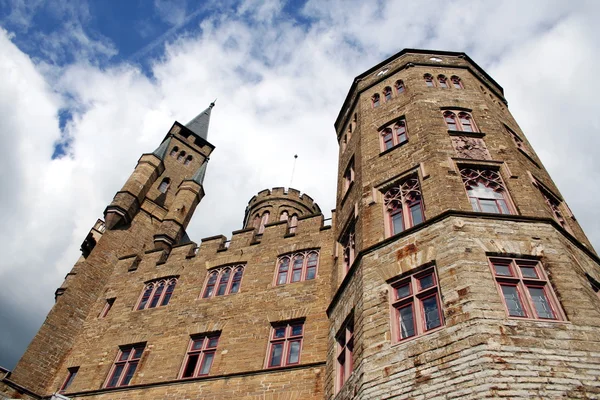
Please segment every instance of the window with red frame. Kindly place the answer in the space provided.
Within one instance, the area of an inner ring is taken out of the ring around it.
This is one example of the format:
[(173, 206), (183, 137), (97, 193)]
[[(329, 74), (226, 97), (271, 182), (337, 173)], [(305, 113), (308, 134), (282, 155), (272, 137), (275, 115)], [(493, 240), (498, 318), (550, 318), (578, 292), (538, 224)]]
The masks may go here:
[(351, 185), (354, 181), (354, 160), (352, 159), (349, 164), (345, 171), (343, 176), (344, 194), (348, 191)]
[(372, 107), (374, 108), (379, 106), (380, 104), (380, 95), (377, 93), (373, 95), (371, 101), (372, 99)]
[(392, 91), (391, 87), (385, 87), (383, 92), (384, 96), (386, 102), (391, 100), (392, 96)]
[(400, 341), (421, 335), (440, 327), (444, 324), (441, 306), (438, 282), (434, 266), (422, 272), (414, 273), (410, 275), (399, 279), (391, 284), (392, 288), (392, 303), (394, 311), (394, 325), (396, 332), (396, 340)]
[(556, 297), (539, 261), (531, 260), (493, 257), (489, 259), (499, 292), (504, 302), (508, 316), (518, 318), (528, 318), (548, 320), (563, 320), (563, 315)]
[(381, 145), (382, 151), (384, 151), (407, 142), (408, 138), (407, 126), (405, 118), (401, 118), (401, 119), (380, 130), (381, 140)]
[(544, 187), (541, 183), (536, 180), (534, 183), (535, 185), (540, 191), (548, 208), (550, 211), (555, 221), (559, 223), (562, 227), (570, 232), (570, 229), (560, 209), (561, 202), (557, 197)]
[(438, 82), (440, 87), (443, 88), (448, 88), (448, 82), (446, 76), (442, 75), (438, 75)]
[(343, 255), (343, 259), (344, 271), (347, 272), (351, 266), (354, 261), (356, 253), (355, 240), (355, 232), (354, 221), (346, 230), (342, 236), (340, 240), (340, 244), (342, 248)]
[(298, 224), (298, 218), (297, 214), (293, 214), (290, 219), (288, 225), (288, 234), (295, 234), (296, 229)]
[(463, 89), (464, 87), (461, 80), (458, 76), (452, 76), (451, 79), (453, 86), (456, 89)]
[(267, 366), (269, 368), (286, 366), (299, 364), (303, 337), (303, 320), (296, 322), (290, 322), (273, 325), (271, 329)]
[(310, 250), (279, 256), (277, 264), (276, 285), (281, 285), (296, 282), (315, 279), (316, 275), (319, 258), (319, 250)]
[(183, 363), (183, 367), (181, 371), (181, 378), (188, 378), (208, 375), (214, 359), (219, 339), (220, 333), (209, 333), (211, 334), (194, 335), (190, 340), (185, 358)]
[(472, 207), (474, 211), (479, 212), (502, 214), (515, 214), (512, 210), (506, 189), (499, 172), (493, 169), (479, 168), (461, 168), (460, 173)]
[(423, 78), (424, 78), (426, 85), (426, 86), (430, 87), (434, 87), (435, 85), (434, 81), (433, 76), (429, 74), (425, 74)]
[(78, 373), (79, 367), (70, 367), (72, 368), (68, 368), (68, 373), (67, 377), (60, 388), (59, 393), (65, 393), (66, 391), (72, 383)]
[(422, 197), (418, 176), (414, 175), (395, 184), (384, 192), (384, 205), (388, 217), (391, 236), (423, 222), (424, 220)]
[(145, 344), (135, 345), (124, 346), (120, 348), (114, 363), (109, 373), (108, 379), (106, 381), (104, 387), (108, 388), (124, 386), (128, 386), (132, 379), (142, 356)]
[(397, 80), (395, 84), (396, 92), (399, 94), (404, 92), (405, 90), (405, 86), (403, 81), (401, 80)]
[(231, 266), (227, 266), (214, 269), (209, 271), (207, 277), (202, 296), (202, 298), (208, 298), (233, 294), (237, 293), (240, 289), (242, 279), (244, 270), (244, 265), (235, 265)]
[(108, 314), (114, 303), (116, 299), (117, 298), (109, 298), (111, 299), (107, 299), (105, 304), (98, 318), (105, 318)]
[(468, 132), (479, 132), (470, 114), (466, 112), (459, 112), (458, 117), (454, 112), (450, 111), (445, 111), (443, 115), (444, 116), (444, 120), (447, 126), (448, 130)]
[(178, 279), (174, 277), (172, 278), (164, 278), (146, 283), (145, 287), (139, 300), (136, 309), (139, 310), (161, 306), (165, 306), (168, 304), (173, 293)]
[(349, 378), (353, 371), (354, 330), (354, 322), (353, 315), (350, 315), (345, 322), (336, 335), (337, 347), (337, 362), (336, 366), (337, 374), (337, 381), (336, 388), (338, 392), (344, 384)]

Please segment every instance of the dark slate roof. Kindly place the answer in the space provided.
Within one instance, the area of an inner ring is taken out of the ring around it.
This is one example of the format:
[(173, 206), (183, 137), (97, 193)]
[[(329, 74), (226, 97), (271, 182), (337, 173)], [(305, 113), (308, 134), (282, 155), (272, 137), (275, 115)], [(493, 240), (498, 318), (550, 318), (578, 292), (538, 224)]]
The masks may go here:
[(214, 102), (209, 105), (207, 109), (202, 112), (189, 122), (185, 126), (198, 136), (206, 140), (207, 138), (209, 124), (211, 111), (215, 104)]
[(168, 138), (161, 143), (161, 145), (152, 153), (160, 159), (163, 160), (166, 155), (171, 141), (171, 137)]
[(195, 173), (191, 179), (202, 186), (203, 182), (206, 172), (207, 165), (208, 163), (208, 158), (199, 168)]

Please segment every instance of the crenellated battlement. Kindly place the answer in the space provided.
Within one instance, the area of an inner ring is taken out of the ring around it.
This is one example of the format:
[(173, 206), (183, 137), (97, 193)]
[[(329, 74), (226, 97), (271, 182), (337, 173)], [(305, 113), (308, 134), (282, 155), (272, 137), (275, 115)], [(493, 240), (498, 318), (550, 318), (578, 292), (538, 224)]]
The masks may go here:
[(251, 198), (245, 211), (244, 223), (244, 227), (248, 228), (254, 226), (256, 218), (260, 218), (265, 212), (269, 213), (268, 223), (276, 221), (280, 221), (282, 213), (286, 212), (290, 219), (294, 214), (298, 218), (303, 216), (321, 213), (321, 209), (312, 197), (293, 188), (275, 187), (276, 188), (262, 190), (256, 195)]

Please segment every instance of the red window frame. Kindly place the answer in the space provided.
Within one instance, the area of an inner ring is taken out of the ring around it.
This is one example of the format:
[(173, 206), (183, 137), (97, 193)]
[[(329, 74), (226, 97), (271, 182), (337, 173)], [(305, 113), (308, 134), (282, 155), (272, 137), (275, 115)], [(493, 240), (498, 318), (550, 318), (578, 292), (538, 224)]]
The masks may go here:
[(337, 348), (336, 361), (337, 380), (336, 381), (336, 392), (338, 392), (349, 378), (353, 371), (353, 361), (354, 339), (354, 320), (352, 314), (344, 323), (336, 335)]
[(462, 80), (457, 76), (452, 76), (451, 79), (454, 88), (457, 89), (464, 89), (464, 87), (462, 83)]
[(447, 76), (441, 75), (441, 74), (437, 77), (439, 85), (442, 88), (449, 88), (448, 81), (449, 80), (445, 77)]
[(140, 344), (136, 345), (129, 345), (120, 347), (114, 362), (110, 370), (104, 385), (103, 388), (110, 388), (115, 387), (128, 386), (133, 378), (135, 372), (143, 354), (145, 344)]
[(389, 87), (385, 87), (383, 91), (384, 98), (386, 102), (390, 101), (392, 98), (392, 91), (391, 87), (387, 86)]
[[(564, 313), (550, 284), (540, 261), (536, 260), (498, 257), (488, 257), (489, 265), (508, 318), (546, 320), (544, 321), (562, 321), (566, 320)], [(504, 288), (514, 288), (515, 297), (508, 300)], [(531, 289), (540, 290), (539, 294), (543, 295), (543, 300), (540, 296), (537, 300), (532, 296)], [(526, 269), (534, 274), (523, 273)]]
[(98, 317), (99, 318), (105, 318), (108, 314), (112, 307), (116, 299), (117, 298), (109, 298), (108, 300), (107, 298), (104, 306)]
[(290, 283), (300, 282), (315, 279), (316, 277), (319, 263), (319, 249), (313, 249), (279, 256), (277, 261), (274, 282), (274, 286), (284, 285)]
[(233, 264), (219, 267), (209, 270), (201, 293), (201, 298), (205, 299), (238, 293), (241, 289), (241, 285), (245, 268), (245, 264)]
[(443, 113), (444, 120), (447, 126), (448, 130), (456, 131), (460, 131), (472, 133), (478, 133), (479, 130), (471, 114), (467, 112), (462, 111), (458, 112), (448, 110)]
[(425, 74), (423, 77), (425, 81), (427, 87), (435, 87), (434, 79), (432, 75), (430, 74)]
[(59, 393), (61, 394), (66, 392), (66, 391), (72, 383), (78, 372), (79, 368), (78, 366), (76, 367), (72, 367), (68, 368), (68, 374), (66, 378), (60, 388), (58, 392)]
[(340, 244), (342, 247), (342, 256), (344, 268), (344, 273), (347, 273), (354, 261), (356, 255), (355, 232), (355, 227), (353, 222), (347, 229), (340, 239)]
[(403, 93), (405, 90), (405, 86), (403, 80), (398, 80), (397, 82), (396, 80), (395, 86), (397, 94)]
[(354, 181), (354, 160), (352, 159), (346, 169), (343, 176), (344, 194), (348, 191), (351, 185)]
[(159, 307), (160, 306), (167, 306), (173, 293), (178, 280), (176, 276), (169, 278), (163, 278), (151, 281), (146, 283), (144, 288), (136, 305), (135, 310), (140, 310)]
[[(416, 174), (405, 178), (394, 184), (383, 193), (384, 201), (384, 209), (387, 215), (387, 225), (386, 232), (388, 237), (401, 232), (413, 226), (421, 223), (425, 221), (424, 208), (419, 180)], [(413, 210), (418, 206), (418, 213), (420, 220), (415, 222)], [(396, 221), (401, 222), (401, 229), (396, 229)]]
[(383, 128), (379, 131), (381, 140), (380, 138), (381, 151), (385, 151), (408, 142), (408, 129), (405, 117), (400, 119)]
[[(275, 368), (300, 364), (304, 329), (304, 321), (291, 321), (274, 324), (271, 328), (267, 357), (266, 368)], [(293, 354), (295, 348), (297, 348), (297, 354)], [(281, 349), (279, 355), (277, 355), (277, 349)], [(292, 360), (293, 356), (297, 360)]]
[[(416, 272), (404, 277), (402, 277), (391, 283), (391, 300), (394, 341), (400, 342), (412, 339), (434, 331), (443, 328), (445, 323), (443, 313), (436, 269), (432, 266), (422, 271)], [(431, 299), (435, 301), (436, 314), (428, 314), (425, 303)], [(410, 318), (403, 322), (402, 320), (406, 315), (401, 312), (406, 309), (410, 309)], [(423, 287), (422, 282), (428, 279), (428, 286)], [(412, 327), (404, 323), (411, 321)], [(428, 326), (429, 322), (436, 325)]]
[(220, 336), (220, 332), (212, 333), (193, 335), (190, 339), (185, 357), (180, 371), (179, 378), (182, 379), (187, 379), (196, 377), (209, 375), (214, 359)]
[[(512, 215), (516, 214), (515, 209), (511, 201), (506, 188), (499, 171), (488, 168), (470, 167), (460, 168), (460, 173), (464, 184), (467, 196), (474, 212), (486, 212), (498, 214)], [(489, 210), (493, 206), (495, 211)]]
[(380, 99), (380, 95), (377, 93), (373, 95), (371, 99), (372, 103), (372, 108), (380, 107), (379, 106), (381, 102)]

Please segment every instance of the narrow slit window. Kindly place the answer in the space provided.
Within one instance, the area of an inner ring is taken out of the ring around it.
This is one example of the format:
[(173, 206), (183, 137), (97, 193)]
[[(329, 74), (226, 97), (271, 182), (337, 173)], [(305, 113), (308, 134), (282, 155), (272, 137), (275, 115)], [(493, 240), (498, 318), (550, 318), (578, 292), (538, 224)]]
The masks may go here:
[(70, 387), (76, 376), (78, 372), (79, 368), (80, 367), (70, 367), (72, 368), (68, 368), (68, 374), (65, 380), (61, 386), (59, 392), (61, 394), (66, 392), (69, 387)]
[(100, 314), (99, 313), (99, 318), (105, 318), (108, 314), (112, 307), (116, 299), (117, 298), (110, 298), (108, 299), (107, 299), (103, 308)]
[(336, 388), (338, 392), (344, 384), (349, 378), (353, 371), (353, 361), (354, 339), (354, 322), (352, 314), (338, 332), (336, 336), (337, 346), (337, 363), (336, 367), (337, 371), (337, 383)]

